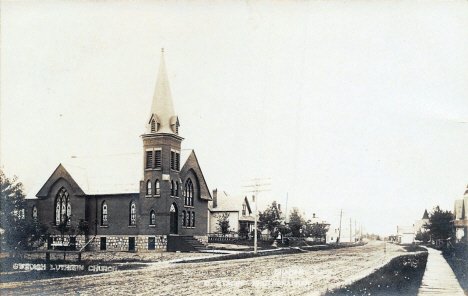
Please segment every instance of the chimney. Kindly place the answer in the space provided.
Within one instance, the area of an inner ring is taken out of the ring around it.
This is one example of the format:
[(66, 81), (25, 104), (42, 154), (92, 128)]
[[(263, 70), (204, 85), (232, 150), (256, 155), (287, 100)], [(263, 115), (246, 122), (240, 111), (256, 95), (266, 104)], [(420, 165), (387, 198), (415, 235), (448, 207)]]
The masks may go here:
[(281, 205), (279, 204), (276, 206), (278, 207), (278, 211), (281, 211)]
[(213, 208), (216, 208), (217, 206), (217, 189), (214, 189), (213, 192)]

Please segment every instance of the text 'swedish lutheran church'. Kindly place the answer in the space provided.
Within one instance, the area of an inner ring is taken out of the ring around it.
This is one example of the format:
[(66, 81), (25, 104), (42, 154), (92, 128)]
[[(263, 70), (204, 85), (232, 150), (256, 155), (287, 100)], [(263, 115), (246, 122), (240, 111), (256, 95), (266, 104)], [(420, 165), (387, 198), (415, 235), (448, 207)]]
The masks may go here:
[(179, 121), (174, 110), (163, 53), (162, 55), (150, 114), (146, 122), (146, 132), (141, 137), (143, 141), (143, 155), (132, 154), (102, 157), (73, 158), (67, 163), (61, 163), (48, 179), (37, 188), (28, 199), (30, 212), (28, 216), (48, 225), (52, 234), (47, 243), (48, 249), (62, 244), (57, 226), (65, 221), (72, 227), (77, 225), (81, 219), (85, 219), (92, 226), (86, 234), (75, 239), (78, 250), (87, 244), (86, 248), (93, 250), (136, 250), (191, 250), (190, 240), (194, 246), (193, 237), (201, 239), (206, 238), (207, 228), (208, 202), (211, 196), (195, 154), (193, 150), (181, 150), (181, 143), (183, 139), (179, 134)]

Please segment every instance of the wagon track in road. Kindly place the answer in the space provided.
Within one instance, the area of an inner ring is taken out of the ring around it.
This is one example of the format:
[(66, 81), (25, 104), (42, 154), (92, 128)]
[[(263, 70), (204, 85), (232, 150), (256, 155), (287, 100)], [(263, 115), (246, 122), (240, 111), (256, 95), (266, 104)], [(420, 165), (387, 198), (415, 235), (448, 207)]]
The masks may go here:
[(387, 252), (383, 253), (383, 244), (376, 243), (359, 247), (282, 255), (276, 255), (237, 260), (207, 262), (197, 263), (182, 263), (174, 264), (166, 263), (150, 264), (144, 269), (120, 271), (110, 273), (24, 282), (21, 287), (14, 287), (13, 283), (2, 284), (1, 295), (58, 294), (72, 295), (77, 294), (85, 295), (96, 294), (117, 295), (133, 293), (137, 294), (180, 295), (208, 295), (212, 294), (223, 295), (296, 295), (312, 293), (323, 290), (334, 285), (344, 284), (349, 278), (365, 272), (369, 272), (382, 263), (405, 252), (401, 247), (393, 245), (387, 245)]

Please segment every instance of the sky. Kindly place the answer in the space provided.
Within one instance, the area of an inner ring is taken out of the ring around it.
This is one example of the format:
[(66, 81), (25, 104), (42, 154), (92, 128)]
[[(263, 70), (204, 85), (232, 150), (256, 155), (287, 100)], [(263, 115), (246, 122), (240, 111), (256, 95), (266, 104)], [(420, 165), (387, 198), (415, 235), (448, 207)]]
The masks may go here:
[(149, 113), (162, 47), (164, 52), (175, 111), (179, 118), (183, 149), (194, 149), (209, 188), (251, 196), (246, 186), (252, 178), (268, 178), (269, 190), (261, 192), (258, 199), (260, 211), (275, 199), (288, 212), (295, 206), (310, 219), (313, 213), (337, 226), (341, 209), (344, 221), (351, 219), (370, 233), (395, 234), (397, 225), (409, 225), (437, 205), (452, 211), (454, 200), (463, 198), (468, 179), (468, 1), (439, 2), (421, 1), (392, 2), (304, 1), (89, 1), (18, 2), (1, 1), (1, 148), (1, 167), (8, 176), (17, 175), (27, 191), (51, 173), (58, 164), (72, 156), (84, 157), (134, 153), (142, 153), (142, 138)]

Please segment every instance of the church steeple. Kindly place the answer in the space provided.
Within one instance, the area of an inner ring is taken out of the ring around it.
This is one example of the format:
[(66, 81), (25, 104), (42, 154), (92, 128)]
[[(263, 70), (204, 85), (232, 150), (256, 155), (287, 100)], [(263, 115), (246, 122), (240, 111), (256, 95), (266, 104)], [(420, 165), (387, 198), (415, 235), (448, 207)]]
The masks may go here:
[(149, 118), (146, 124), (146, 134), (178, 134), (178, 127), (179, 125), (178, 118), (175, 113), (172, 99), (170, 89), (164, 56), (164, 48), (161, 51), (161, 58), (155, 87), (151, 109)]
[(425, 211), (423, 215), (422, 219), (429, 219), (429, 216), (426, 208)]

